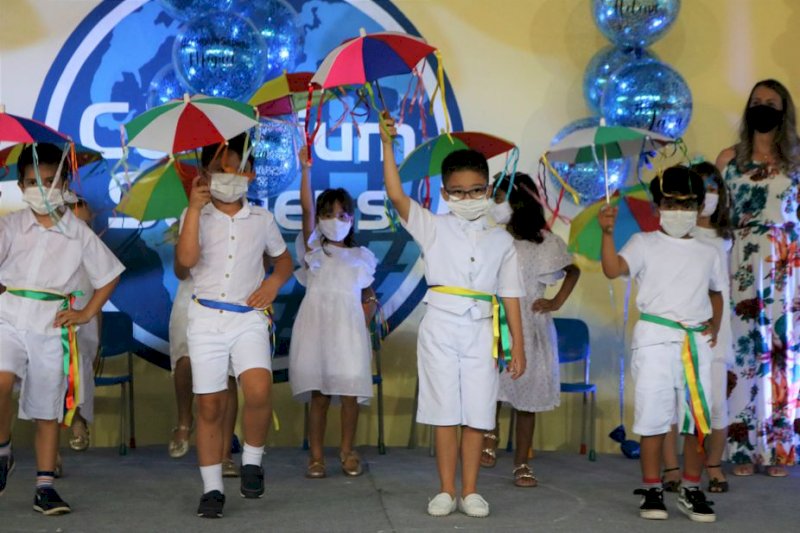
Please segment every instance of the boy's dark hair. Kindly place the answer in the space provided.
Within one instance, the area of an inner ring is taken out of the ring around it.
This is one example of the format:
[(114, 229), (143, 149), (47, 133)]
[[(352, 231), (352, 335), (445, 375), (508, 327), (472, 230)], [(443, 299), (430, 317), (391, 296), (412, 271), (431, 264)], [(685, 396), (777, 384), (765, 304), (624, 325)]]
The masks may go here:
[(733, 235), (732, 226), (730, 220), (730, 195), (727, 187), (719, 171), (715, 165), (707, 161), (691, 164), (690, 168), (698, 174), (705, 180), (710, 179), (714, 181), (717, 187), (719, 198), (718, 204), (716, 209), (710, 218), (711, 225), (717, 230), (718, 236), (729, 240)]
[[(502, 181), (496, 182), (496, 189), (506, 192), (508, 201), (513, 210), (511, 218), (506, 229), (517, 239), (526, 240), (537, 243), (542, 243), (544, 239), (544, 232), (547, 228), (547, 224), (542, 206), (525, 188), (538, 195), (538, 190), (533, 180), (528, 174), (517, 172), (514, 176), (514, 186), (509, 194), (509, 187), (510, 181), (509, 176), (505, 176)], [(499, 174), (495, 179), (499, 179)]]
[(693, 203), (695, 208), (699, 208), (702, 204), (705, 198), (705, 186), (702, 177), (695, 171), (683, 165), (676, 165), (666, 169), (660, 176), (656, 176), (650, 183), (649, 188), (655, 204), (659, 206), (664, 198), (677, 197), (676, 200), (689, 204)]
[[(207, 168), (216, 156), (221, 158), (224, 148), (220, 149), (221, 142), (216, 144), (204, 146), (201, 151), (201, 163), (203, 168)], [(228, 140), (228, 145), (227, 149), (239, 155), (240, 159), (243, 159), (243, 155), (250, 144), (249, 140), (246, 149), (245, 142), (247, 139), (247, 133), (242, 133)], [(254, 163), (254, 158), (251, 152), (248, 161), (253, 165)]]
[[(351, 216), (354, 222), (348, 234), (343, 241), (346, 247), (351, 248), (358, 246), (354, 239), (355, 228), (355, 203), (348, 191), (342, 188), (326, 189), (317, 197), (315, 209), (316, 217), (318, 223), (320, 213), (331, 212), (334, 208), (336, 201), (340, 204), (343, 210)], [(329, 241), (320, 231), (320, 237), (323, 247)]]
[[(50, 143), (41, 143), (36, 145), (36, 152), (39, 164), (45, 164), (52, 165), (56, 167), (61, 163), (63, 152), (62, 148)], [(26, 169), (34, 165), (33, 152), (33, 145), (30, 144), (25, 146), (21, 152), (17, 162), (18, 182), (21, 183), (24, 178)], [(66, 178), (69, 165), (66, 162), (62, 167), (62, 178)]]
[(488, 184), (489, 176), (489, 168), (486, 158), (478, 151), (467, 149), (453, 151), (442, 160), (441, 170), (443, 186), (446, 183), (450, 175), (454, 172), (465, 170), (472, 170), (484, 176)]

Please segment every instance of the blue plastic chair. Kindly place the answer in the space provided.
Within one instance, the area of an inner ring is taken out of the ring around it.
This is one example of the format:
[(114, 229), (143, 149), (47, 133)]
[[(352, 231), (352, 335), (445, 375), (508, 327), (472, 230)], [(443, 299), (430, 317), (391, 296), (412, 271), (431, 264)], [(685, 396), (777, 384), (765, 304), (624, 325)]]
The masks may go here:
[(588, 325), (583, 320), (568, 318), (554, 318), (558, 341), (559, 363), (566, 364), (584, 362), (583, 381), (579, 382), (561, 383), (560, 389), (562, 393), (574, 393), (583, 395), (583, 404), (581, 424), (581, 437), (580, 454), (587, 454), (586, 430), (587, 422), (586, 418), (587, 396), (591, 394), (589, 429), (588, 457), (590, 461), (596, 461), (595, 436), (596, 385), (590, 382), (590, 339)]
[[(134, 383), (133, 362), (133, 354), (138, 346), (133, 336), (133, 324), (131, 319), (127, 314), (120, 312), (104, 312), (101, 317), (100, 356), (100, 365), (94, 380), (96, 387), (120, 386), (120, 438), (119, 451), (120, 455), (127, 455), (128, 447), (135, 449)], [(123, 355), (127, 357), (127, 373), (110, 376), (102, 376), (102, 366), (104, 359)], [(125, 437), (126, 425), (128, 429), (128, 435), (127, 444)]]

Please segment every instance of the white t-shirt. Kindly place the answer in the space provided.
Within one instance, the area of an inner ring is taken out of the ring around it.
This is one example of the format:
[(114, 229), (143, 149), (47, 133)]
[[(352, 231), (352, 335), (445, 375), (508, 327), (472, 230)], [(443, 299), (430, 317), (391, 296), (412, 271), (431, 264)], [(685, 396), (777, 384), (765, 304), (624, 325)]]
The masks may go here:
[[(634, 234), (619, 253), (626, 261), (630, 275), (638, 284), (637, 306), (640, 312), (658, 316), (690, 326), (698, 325), (712, 318), (712, 309), (708, 291), (722, 292), (726, 282), (717, 250), (713, 246), (693, 238), (685, 239), (673, 238), (660, 231)], [(664, 342), (682, 342), (685, 336), (683, 331), (639, 320), (635, 328), (632, 343), (633, 348)]]
[[(421, 249), (424, 261), (426, 282), (430, 286), (453, 286), (505, 297), (523, 297), (526, 293), (521, 276), (513, 237), (502, 227), (489, 227), (486, 216), (473, 221), (468, 221), (453, 214), (435, 215), (412, 200), (407, 221), (401, 221), (404, 228), (410, 233)], [(461, 316), (470, 311), (472, 319), (492, 317), (492, 303), (464, 297), (428, 291), (423, 301), (432, 306)]]
[[(263, 261), (264, 252), (273, 258), (281, 255), (287, 248), (272, 214), (264, 209), (247, 203), (232, 217), (221, 212), (210, 201), (201, 211), (199, 225), (200, 258), (190, 272), (194, 283), (194, 294), (199, 298), (245, 305), (248, 298), (261, 284), (265, 276)], [(186, 212), (181, 215), (181, 230)]]

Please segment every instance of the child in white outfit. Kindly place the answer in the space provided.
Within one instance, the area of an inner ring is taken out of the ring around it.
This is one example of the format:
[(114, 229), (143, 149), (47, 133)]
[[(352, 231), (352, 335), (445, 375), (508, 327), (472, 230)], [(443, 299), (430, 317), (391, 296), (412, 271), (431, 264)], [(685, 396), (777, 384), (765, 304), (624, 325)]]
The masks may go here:
[[(524, 374), (525, 364), (519, 298), (525, 295), (512, 236), (502, 228), (489, 226), (486, 215), (491, 205), (487, 160), (477, 151), (461, 150), (448, 155), (442, 164), (443, 198), (452, 212), (446, 215), (434, 215), (409, 198), (403, 190), (393, 152), (394, 122), (384, 113), (381, 128), (384, 159), (384, 178), (388, 196), (400, 216), (401, 222), (420, 247), (425, 261), (425, 278), (430, 287), (424, 299), (427, 309), (419, 328), (418, 341), (419, 402), (417, 421), (435, 426), (436, 456), (441, 485), (439, 494), (429, 502), (428, 513), (433, 516), (447, 516), (458, 507), (469, 516), (483, 517), (489, 515), (489, 504), (476, 492), (483, 433), (494, 428), (498, 381), (497, 361), (491, 355), (498, 352), (498, 339), (494, 338), (493, 320), (500, 317), (493, 309), (497, 296), (503, 298), (512, 342), (508, 369), (516, 378)], [(462, 489), (457, 503), (455, 482), (459, 451), (461, 457)], [(462, 429), (460, 444), (458, 437), (459, 425)]]

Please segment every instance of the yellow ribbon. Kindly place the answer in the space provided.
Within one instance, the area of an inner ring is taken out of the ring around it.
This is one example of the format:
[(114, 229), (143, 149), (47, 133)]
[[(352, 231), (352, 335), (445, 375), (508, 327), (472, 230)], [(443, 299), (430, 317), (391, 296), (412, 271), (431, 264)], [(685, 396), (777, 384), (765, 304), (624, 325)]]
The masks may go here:
[(543, 154), (540, 159), (547, 169), (549, 171), (553, 174), (565, 190), (570, 193), (576, 205), (580, 203), (579, 195), (577, 191), (566, 182), (555, 169), (551, 164), (547, 158), (546, 154)]

